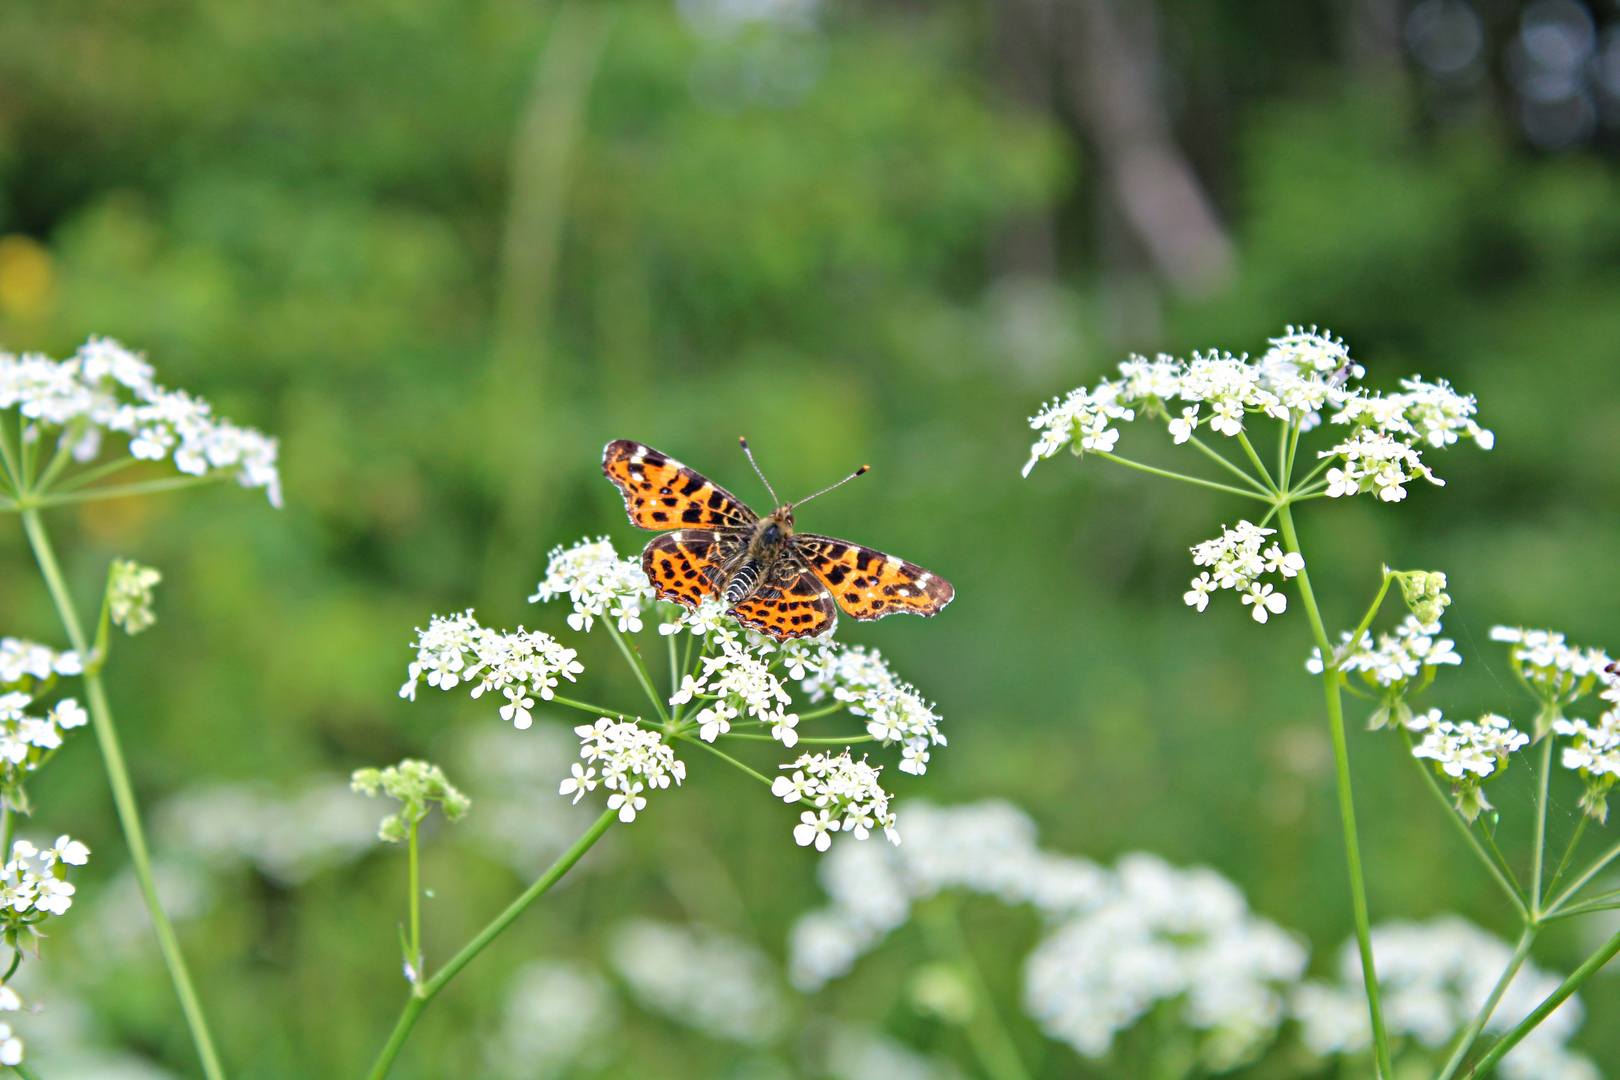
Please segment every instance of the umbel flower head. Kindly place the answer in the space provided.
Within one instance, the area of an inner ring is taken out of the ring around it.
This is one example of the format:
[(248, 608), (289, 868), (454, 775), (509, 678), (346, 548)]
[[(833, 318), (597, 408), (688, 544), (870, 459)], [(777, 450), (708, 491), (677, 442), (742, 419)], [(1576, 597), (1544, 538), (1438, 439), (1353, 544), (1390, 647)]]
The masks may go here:
[[(767, 739), (794, 748), (800, 741), (801, 710), (812, 705), (814, 718), (845, 712), (862, 719), (866, 731), (847, 735), (848, 741), (900, 746), (899, 770), (916, 775), (926, 772), (932, 748), (946, 744), (935, 709), (912, 687), (896, 677), (878, 652), (820, 638), (780, 642), (741, 627), (712, 602), (691, 610), (657, 601), (638, 560), (621, 558), (604, 538), (555, 549), (532, 602), (566, 601), (572, 609), (565, 622), (577, 634), (602, 628), (615, 639), (653, 707), (654, 716), (612, 712), (574, 700), (560, 692), (584, 670), (577, 651), (542, 631), (501, 632), (480, 625), (471, 611), (434, 619), (417, 636), (415, 657), (400, 695), (412, 699), (422, 682), (447, 691), (466, 684), (475, 698), (497, 689), (506, 700), (499, 715), (519, 729), (528, 728), (540, 702), (592, 712), (596, 719), (576, 727), (581, 758), (559, 782), (559, 792), (577, 802), (600, 786), (608, 792), (608, 806), (624, 823), (635, 821), (655, 792), (683, 783), (687, 766), (675, 753), (678, 744), (708, 747), (723, 739)], [(826, 848), (833, 833), (849, 832), (862, 839), (880, 828), (893, 843), (899, 839), (881, 780), (882, 765), (845, 750), (807, 753), (779, 765), (781, 775), (767, 781), (775, 797), (800, 808), (793, 835), (800, 845)], [(656, 692), (650, 668), (629, 636), (641, 633), (651, 624), (658, 628), (650, 643), (669, 654), (671, 686)]]
[(156, 621), (151, 609), (153, 599), (153, 587), (161, 581), (162, 576), (159, 571), (124, 559), (115, 559), (110, 566), (107, 590), (107, 605), (110, 620), (131, 635), (137, 634), (151, 626)]
[(111, 339), (93, 337), (68, 360), (58, 362), (40, 354), (14, 355), (0, 351), (0, 410), (17, 408), (25, 423), (23, 438), (35, 441), (50, 434), (75, 462), (88, 463), (97, 457), (108, 435), (126, 438), (128, 453), (134, 458), (155, 461), (171, 459), (180, 472), (199, 477), (218, 472), (233, 473), (243, 487), (264, 488), (273, 506), (282, 505), (276, 440), (215, 416), (207, 401), (157, 385), (152, 366)]
[(355, 770), (351, 778), (351, 788), (373, 798), (380, 792), (403, 803), (399, 812), (383, 818), (378, 831), (379, 839), (390, 842), (399, 842), (409, 838), (413, 827), (428, 815), (433, 803), (438, 803), (450, 821), (459, 820), (470, 808), (470, 800), (450, 783), (438, 765), (406, 758), (398, 764), (381, 769), (365, 768)]
[(1415, 757), (1434, 760), (1436, 771), (1454, 781), (1457, 810), (1472, 823), (1482, 810), (1491, 808), (1479, 785), (1506, 766), (1510, 754), (1529, 744), (1529, 736), (1516, 730), (1505, 717), (1487, 713), (1477, 721), (1455, 723), (1444, 720), (1440, 709), (1432, 709), (1407, 721), (1408, 729), (1422, 733), (1422, 741), (1411, 751)]

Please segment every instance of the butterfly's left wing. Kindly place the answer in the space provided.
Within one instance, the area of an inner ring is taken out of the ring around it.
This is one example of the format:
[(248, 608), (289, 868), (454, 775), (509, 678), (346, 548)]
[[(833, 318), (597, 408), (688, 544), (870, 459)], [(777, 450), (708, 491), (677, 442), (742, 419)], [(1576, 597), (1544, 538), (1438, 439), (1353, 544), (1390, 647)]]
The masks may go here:
[(786, 550), (772, 565), (754, 594), (733, 607), (730, 612), (743, 625), (769, 635), (779, 641), (823, 634), (835, 626), (837, 611), (832, 596), (794, 551)]
[(917, 565), (869, 548), (828, 537), (811, 534), (795, 534), (792, 538), (793, 548), (830, 591), (842, 609), (857, 620), (870, 621), (898, 612), (908, 612), (926, 616), (934, 615), (954, 598), (954, 589), (948, 582)]
[(689, 608), (696, 608), (723, 578), (725, 566), (747, 546), (747, 536), (735, 530), (710, 530), (684, 529), (656, 536), (644, 549), (642, 563), (649, 582), (655, 589), (660, 599), (678, 602)]

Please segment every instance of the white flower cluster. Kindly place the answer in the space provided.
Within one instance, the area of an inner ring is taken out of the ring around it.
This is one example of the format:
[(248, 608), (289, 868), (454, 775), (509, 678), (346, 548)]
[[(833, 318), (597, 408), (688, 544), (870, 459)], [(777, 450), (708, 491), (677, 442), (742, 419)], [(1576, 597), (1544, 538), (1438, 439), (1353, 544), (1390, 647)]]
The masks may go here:
[(874, 828), (881, 827), (892, 844), (900, 844), (900, 837), (895, 827), (895, 816), (888, 808), (889, 797), (880, 784), (881, 766), (871, 766), (864, 758), (856, 762), (847, 750), (836, 756), (819, 753), (801, 755), (794, 763), (781, 767), (795, 770), (791, 776), (777, 776), (772, 783), (771, 793), (789, 804), (802, 801), (813, 808), (801, 812), (801, 823), (794, 828), (793, 836), (800, 847), (814, 845), (818, 851), (827, 851), (833, 834), (840, 831), (852, 832), (859, 840), (865, 840)]
[(608, 950), (609, 962), (641, 1006), (720, 1039), (755, 1046), (769, 1044), (781, 1032), (787, 1013), (772, 962), (757, 949), (733, 937), (708, 930), (637, 919), (622, 924), (611, 937)]
[[(1392, 710), (1401, 721), (1409, 721), (1410, 713), (1403, 701), (1412, 680), (1421, 674), (1425, 680), (1432, 678), (1434, 668), (1440, 665), (1460, 665), (1463, 659), (1455, 650), (1453, 640), (1438, 637), (1441, 627), (1438, 622), (1425, 624), (1414, 615), (1408, 615), (1392, 634), (1381, 634), (1375, 643), (1370, 633), (1364, 632), (1360, 641), (1352, 647), (1349, 632), (1341, 633), (1341, 644), (1335, 655), (1340, 672), (1361, 672), (1364, 682), (1381, 690), (1385, 702), (1373, 714), (1369, 722), (1370, 731), (1382, 728), (1390, 721)], [(1319, 647), (1314, 649), (1304, 665), (1312, 674), (1321, 674), (1325, 668)]]
[[(1303, 431), (1317, 426), (1324, 410), (1334, 409), (1333, 422), (1351, 425), (1350, 436), (1319, 457), (1342, 459), (1342, 467), (1329, 468), (1327, 494), (1333, 497), (1374, 490), (1385, 502), (1405, 498), (1405, 484), (1419, 476), (1441, 484), (1422, 462), (1420, 447), (1445, 447), (1466, 436), (1487, 450), (1493, 445), (1492, 433), (1476, 425), (1474, 397), (1459, 394), (1444, 381), (1430, 384), (1415, 378), (1402, 381), (1403, 393), (1375, 396), (1349, 383), (1365, 374), (1338, 339), (1316, 330), (1289, 327), (1259, 360), (1224, 353), (1194, 354), (1189, 362), (1162, 355), (1153, 361), (1134, 356), (1119, 366), (1122, 378), (1075, 390), (1031, 418), (1031, 426), (1041, 433), (1022, 472), (1027, 476), (1035, 464), (1069, 446), (1077, 456), (1085, 451), (1112, 451), (1119, 434), (1112, 421), (1132, 421), (1138, 413), (1165, 419), (1175, 443), (1186, 443), (1203, 424), (1225, 437), (1239, 436), (1250, 412), (1283, 421), (1298, 421)], [(1174, 417), (1168, 403), (1174, 398), (1187, 404)]]
[(88, 713), (72, 698), (61, 699), (42, 717), (30, 716), (24, 711), (32, 702), (30, 695), (19, 690), (0, 695), (0, 777), (0, 787), (10, 792), (25, 774), (37, 768), (47, 754), (62, 745), (64, 731), (85, 725), (89, 720)]
[(1553, 723), (1554, 733), (1572, 738), (1572, 744), (1563, 749), (1562, 762), (1566, 768), (1578, 770), (1589, 779), (1596, 777), (1620, 778), (1620, 678), (1604, 675), (1608, 684), (1600, 696), (1614, 705), (1601, 715), (1595, 725), (1583, 720), (1560, 719)]
[[(1430, 1051), (1441, 1051), (1472, 1021), (1512, 959), (1511, 947), (1457, 916), (1441, 916), (1426, 923), (1394, 922), (1373, 928), (1371, 940), (1386, 1025), (1391, 1036), (1409, 1038)], [(1321, 1057), (1365, 1053), (1372, 1044), (1359, 950), (1353, 937), (1340, 949), (1337, 982), (1309, 982), (1296, 989), (1291, 1006), (1306, 1046)], [(1565, 1047), (1581, 1022), (1583, 1011), (1578, 997), (1570, 997), (1501, 1060), (1500, 1073), (1509, 1080), (1600, 1080), (1592, 1062)], [(1526, 962), (1508, 986), (1483, 1031), (1499, 1036), (1515, 1027), (1560, 984), (1561, 979)]]
[(647, 804), (643, 791), (668, 788), (672, 780), (677, 786), (686, 778), (685, 766), (657, 733), (640, 728), (634, 723), (617, 721), (604, 717), (592, 725), (580, 725), (574, 729), (581, 740), (580, 756), (587, 765), (573, 764), (571, 776), (561, 783), (560, 794), (574, 794), (576, 803), (584, 792), (593, 790), (599, 782), (610, 791), (608, 810), (617, 809), (620, 822), (630, 823)]
[(1027, 477), (1037, 461), (1053, 456), (1065, 447), (1070, 447), (1077, 456), (1085, 451), (1110, 452), (1119, 438), (1119, 431), (1109, 425), (1115, 420), (1132, 421), (1135, 415), (1134, 410), (1119, 403), (1121, 385), (1104, 381), (1095, 391), (1080, 387), (1063, 398), (1055, 400), (1030, 420), (1030, 426), (1041, 433), (1022, 472)]
[(681, 685), (668, 701), (675, 706), (702, 699), (708, 703), (692, 717), (700, 725), (699, 736), (709, 742), (730, 731), (732, 721), (745, 714), (770, 727), (771, 736), (790, 748), (797, 744), (798, 714), (788, 711), (793, 699), (767, 659), (776, 647), (769, 639), (751, 633), (748, 641), (729, 628), (717, 627), (707, 636), (708, 645), (719, 651), (702, 657), (700, 675), (685, 674)]
[(58, 362), (39, 354), (14, 355), (0, 351), (0, 410), (17, 407), (36, 433), (39, 426), (61, 429), (61, 444), (81, 463), (97, 457), (105, 432), (129, 436), (128, 453), (137, 458), (158, 461), (171, 456), (179, 471), (201, 477), (213, 470), (232, 469), (243, 487), (264, 488), (273, 506), (282, 505), (276, 440), (216, 417), (206, 401), (156, 385), (152, 366), (111, 339), (92, 338), (70, 359)]
[(570, 548), (558, 547), (550, 553), (546, 576), (538, 585), (536, 594), (529, 597), (530, 602), (548, 602), (559, 596), (567, 595), (575, 608), (567, 620), (572, 629), (589, 631), (597, 618), (611, 619), (621, 633), (642, 631), (641, 613), (656, 597), (638, 558), (621, 559), (605, 536), (594, 541), (583, 541)]
[(938, 726), (938, 716), (916, 690), (893, 674), (879, 652), (862, 646), (840, 647), (824, 644), (811, 651), (809, 646), (798, 643), (799, 648), (788, 652), (789, 674), (802, 680), (802, 688), (815, 703), (828, 697), (846, 703), (851, 714), (866, 718), (867, 732), (884, 743), (899, 742), (904, 745), (900, 771), (922, 776), (930, 759), (929, 747), (947, 743)]
[(82, 661), (76, 652), (57, 653), (46, 647), (27, 640), (7, 637), (0, 639), (0, 688), (27, 688), (24, 682), (44, 682), (56, 676), (72, 676), (82, 674), (83, 668)]
[(0, 918), (7, 929), (13, 931), (19, 926), (36, 922), (46, 914), (62, 915), (70, 908), (75, 887), (65, 880), (66, 865), (82, 866), (88, 861), (89, 849), (82, 843), (63, 834), (51, 847), (41, 850), (25, 839), (13, 842), (10, 858), (0, 871)]
[(377, 846), (377, 820), (371, 804), (340, 778), (322, 777), (291, 791), (260, 782), (210, 782), (185, 789), (158, 807), (154, 817), (163, 848), (193, 856), (211, 871), (223, 871), (247, 864), (284, 889), (300, 885), (325, 868), (350, 863)]
[(1543, 701), (1560, 705), (1571, 703), (1590, 692), (1605, 675), (1605, 669), (1612, 661), (1601, 649), (1581, 649), (1568, 645), (1563, 634), (1544, 630), (1527, 630), (1515, 627), (1496, 626), (1489, 632), (1492, 640), (1510, 643), (1510, 659), (1516, 671), (1524, 678)]
[(1026, 962), (1024, 999), (1027, 1010), (1045, 1032), (1093, 1058), (1107, 1053), (1116, 1034), (1132, 1026), (1159, 1001), (1181, 998), (1180, 1020), (1193, 1030), (1208, 1033), (1199, 1050), (1204, 1064), (1213, 1071), (1226, 1071), (1252, 1058), (1270, 1042), (1285, 1014), (1284, 988), (1303, 974), (1308, 952), (1291, 934), (1251, 913), (1239, 889), (1208, 868), (1175, 869), (1153, 855), (1139, 853), (1121, 858), (1107, 902), (1062, 926), (1038, 945)]
[(1422, 741), (1412, 750), (1413, 756), (1434, 760), (1438, 769), (1455, 781), (1471, 774), (1474, 780), (1482, 780), (1506, 764), (1508, 755), (1528, 745), (1529, 736), (1513, 728), (1509, 720), (1496, 714), (1485, 714), (1480, 720), (1457, 723), (1443, 720), (1440, 709), (1431, 709), (1427, 713), (1416, 715), (1406, 724), (1411, 730), (1423, 733)]
[(1296, 552), (1285, 553), (1274, 541), (1267, 549), (1265, 540), (1277, 530), (1260, 528), (1244, 519), (1233, 530), (1222, 526), (1223, 536), (1194, 546), (1191, 550), (1195, 565), (1213, 568), (1199, 574), (1184, 597), (1185, 602), (1201, 611), (1206, 609), (1210, 594), (1221, 589), (1242, 590), (1244, 605), (1253, 605), (1253, 618), (1264, 625), (1271, 614), (1282, 614), (1286, 609), (1286, 596), (1274, 590), (1274, 586), (1259, 580), (1262, 574), (1273, 573), (1285, 579), (1295, 577), (1304, 567), (1303, 558)]
[(151, 606), (153, 602), (153, 587), (161, 581), (162, 575), (156, 569), (145, 567), (126, 559), (116, 559), (110, 568), (107, 599), (109, 618), (113, 624), (121, 626), (127, 633), (134, 635), (150, 627), (156, 621)]
[(899, 848), (839, 843), (822, 863), (820, 876), (833, 904), (800, 918), (790, 938), (790, 976), (807, 993), (850, 971), (857, 959), (909, 919), (913, 904), (944, 890), (962, 890), (1034, 907), (1053, 930), (1025, 963), (1024, 1005), (1047, 1033), (1094, 1057), (1106, 1051), (1116, 1033), (1131, 1026), (1158, 1001), (1180, 998), (1183, 1021), (1206, 1035), (1200, 1052), (1212, 1068), (1229, 1068), (1271, 1039), (1284, 1014), (1283, 985), (1300, 977), (1307, 953), (1290, 935), (1251, 914), (1237, 889), (1209, 869), (1176, 870), (1151, 855), (1127, 855), (1112, 872), (1088, 861), (1039, 851), (1034, 824), (1025, 813), (1004, 802), (988, 802), (951, 808), (909, 802), (898, 814), (908, 842)]
[(400, 697), (413, 700), (420, 680), (445, 691), (467, 682), (472, 687), (471, 696), (476, 699), (491, 690), (500, 690), (508, 702), (500, 708), (501, 717), (520, 729), (530, 727), (535, 699), (551, 700), (560, 677), (571, 681), (583, 670), (575, 650), (565, 647), (542, 631), (505, 633), (481, 626), (469, 611), (448, 617), (432, 616), (428, 630), (418, 628), (417, 659), (408, 666), (408, 678), (399, 691)]

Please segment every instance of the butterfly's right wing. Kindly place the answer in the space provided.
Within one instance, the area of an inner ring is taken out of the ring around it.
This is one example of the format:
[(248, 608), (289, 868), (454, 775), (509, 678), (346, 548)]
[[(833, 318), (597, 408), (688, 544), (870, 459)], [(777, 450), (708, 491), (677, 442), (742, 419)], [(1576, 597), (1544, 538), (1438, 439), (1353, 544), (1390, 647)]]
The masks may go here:
[(660, 599), (678, 602), (693, 609), (722, 581), (725, 566), (747, 547), (747, 534), (723, 530), (682, 529), (655, 537), (645, 548), (642, 559), (644, 571)]
[(954, 589), (949, 582), (917, 565), (863, 546), (828, 537), (802, 533), (792, 536), (793, 548), (815, 574), (831, 591), (839, 606), (856, 619), (870, 621), (898, 612), (907, 612), (927, 616), (935, 615), (954, 598)]
[(622, 491), (631, 523), (650, 530), (746, 528), (758, 521), (758, 516), (739, 499), (694, 470), (645, 445), (628, 440), (615, 440), (604, 447), (603, 472)]

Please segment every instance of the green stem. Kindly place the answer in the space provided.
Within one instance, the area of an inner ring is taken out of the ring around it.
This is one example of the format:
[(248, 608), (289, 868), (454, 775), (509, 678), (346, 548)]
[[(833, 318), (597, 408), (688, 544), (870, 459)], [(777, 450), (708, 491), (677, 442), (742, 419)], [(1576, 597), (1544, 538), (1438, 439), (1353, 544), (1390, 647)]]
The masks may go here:
[(393, 1031), (368, 1076), (368, 1080), (382, 1080), (397, 1057), (417, 1019), (436, 994), (480, 952), (485, 948), (530, 905), (553, 886), (601, 837), (616, 822), (617, 810), (606, 810), (580, 839), (554, 862), (551, 867), (470, 941), (432, 978), (414, 988)]
[(769, 786), (772, 784), (772, 780), (756, 770), (720, 750), (711, 744), (685, 733), (677, 733), (675, 737), (684, 741), (701, 747)]
[(974, 1007), (964, 1026), (965, 1034), (986, 1076), (991, 1080), (1030, 1080), (1030, 1075), (1009, 1032), (1001, 1020), (981, 970), (963, 934), (954, 900), (937, 902), (924, 908), (922, 923), (929, 942), (935, 955), (948, 960), (967, 978), (974, 998)]
[(77, 489), (135, 465), (140, 460), (131, 456), (125, 456), (75, 475), (54, 490), (58, 493), (63, 493)]
[(1589, 819), (1587, 815), (1582, 812), (1561, 860), (1544, 890), (1544, 895), (1550, 895), (1570, 863), (1583, 834)]
[(0, 863), (9, 860), (14, 836), (15, 820), (9, 803), (0, 800)]
[(1519, 1024), (1495, 1043), (1470, 1071), (1469, 1078), (1485, 1073), (1593, 975), (1611, 960), (1620, 950), (1620, 933), (1616, 933)]
[(225, 1074), (214, 1047), (203, 1012), (172, 925), (161, 907), (138, 809), (98, 667), (90, 663), (85, 637), (38, 510), (31, 508), (22, 512), (22, 521), (39, 566), (71, 643), (86, 661), (84, 679), (90, 713), (116, 807), (131, 859), (160, 947), (206, 1077), (210, 1080), (223, 1080)]
[(1386, 597), (1391, 582), (1395, 575), (1386, 569), (1383, 575), (1383, 581), (1372, 603), (1350, 638), (1350, 647), (1355, 648), (1369, 628)]
[(10, 1067), (13, 1071), (26, 1080), (41, 1080), (38, 1073), (25, 1064), (20, 1063)]
[[(672, 695), (678, 690), (682, 682), (678, 668), (674, 635), (666, 635), (666, 639), (670, 673), (670, 691)], [(675, 707), (674, 718), (678, 719), (682, 709)]]
[[(868, 734), (844, 737), (801, 737), (796, 741), (801, 744), (826, 744), (830, 745), (859, 743), (876, 741), (875, 737)], [(721, 736), (727, 738), (766, 741), (777, 741), (773, 736), (766, 734), (745, 733), (733, 731)]]
[(1268, 492), (1274, 494), (1279, 490), (1259, 456), (1248, 439), (1245, 431), (1240, 429), (1237, 435), (1240, 444), (1260, 475), (1260, 479), (1267, 485)]
[(187, 476), (166, 478), (108, 487), (92, 488), (42, 496), (34, 504), (43, 507), (74, 504), (105, 499), (176, 490), (219, 482), (232, 474), (226, 472), (218, 472), (202, 477)]
[(1504, 993), (1524, 963), (1537, 934), (1537, 927), (1527, 926), (1522, 933), (1511, 960), (1459, 1042), (1453, 1053), (1436, 1080), (1451, 1080), (1473, 1046), (1498, 1005)]
[(613, 717), (623, 722), (634, 722), (640, 718), (588, 703), (555, 695), (549, 701), (601, 716)]
[(1550, 914), (1558, 910), (1583, 887), (1617, 857), (1620, 857), (1620, 843), (1617, 843), (1587, 869), (1546, 907), (1544, 914)]
[(654, 706), (661, 720), (667, 725), (670, 719), (664, 702), (655, 691), (645, 666), (637, 650), (627, 643), (609, 618), (603, 618), (603, 625), (607, 628), (624, 657), (631, 667), (644, 691)]
[(22, 481), (19, 465), (14, 454), (9, 435), (4, 422), (5, 411), (0, 411), (0, 463), (5, 469), (12, 491), (19, 496), (25, 492), (26, 488)]
[(1297, 449), (1301, 432), (1301, 421), (1296, 418), (1289, 422), (1290, 437), (1285, 469), (1283, 473), (1282, 486), (1286, 491), (1292, 488), (1292, 474), (1297, 458)]
[(419, 820), (412, 818), (408, 842), (409, 882), (410, 954), (408, 958), (413, 983), (420, 982), (424, 974), (424, 962), (420, 942), (420, 897), (418, 843)]
[(1231, 472), (1254, 488), (1260, 494), (1268, 497), (1273, 493), (1257, 479), (1214, 449), (1195, 436), (1191, 436), (1189, 441), (1193, 446), (1221, 466)]
[(1531, 915), (1533, 919), (1540, 917), (1543, 893), (1543, 873), (1548, 799), (1550, 779), (1551, 754), (1554, 740), (1549, 733), (1543, 740), (1532, 859), (1531, 882)]
[(1136, 462), (1105, 451), (1097, 451), (1098, 456), (1122, 465), (1160, 476), (1253, 499), (1270, 502), (1269, 496), (1223, 484), (1162, 469)]
[[(1393, 1077), (1387, 1036), (1379, 996), (1377, 978), (1370, 938), (1370, 924), (1355, 820), (1338, 670), (1329, 660), (1332, 653), (1309, 580), (1308, 570), (1303, 568), (1298, 573), (1299, 587), (1311, 626), (1324, 660), (1323, 682), (1334, 753), (1339, 806), (1356, 932), (1362, 963), (1378, 1069), (1385, 1080)], [(1289, 507), (1285, 504), (1279, 508), (1279, 521), (1288, 551), (1300, 553), (1298, 537)]]
[(58, 439), (51, 458), (46, 467), (40, 475), (34, 486), (35, 492), (43, 492), (49, 489), (50, 485), (61, 471), (72, 458), (71, 452), (65, 449), (64, 444), (70, 435), (67, 431), (63, 431)]
[(1529, 921), (1530, 917), (1528, 902), (1505, 860), (1499, 865), (1481, 844), (1468, 824), (1455, 809), (1423, 760), (1411, 755), (1413, 746), (1409, 732), (1402, 726), (1400, 730), (1409, 756), (1440, 806), (1445, 817), (1455, 825), (1465, 840), (1516, 907), (1522, 919)]
[(799, 721), (803, 721), (818, 718), (836, 713), (846, 708), (847, 703), (842, 702), (837, 703), (804, 713), (799, 714)]

